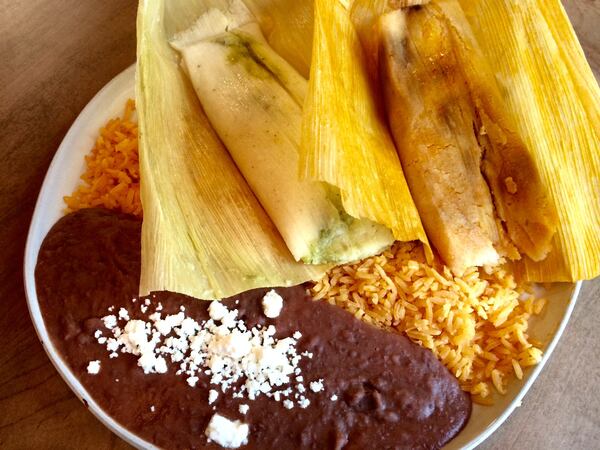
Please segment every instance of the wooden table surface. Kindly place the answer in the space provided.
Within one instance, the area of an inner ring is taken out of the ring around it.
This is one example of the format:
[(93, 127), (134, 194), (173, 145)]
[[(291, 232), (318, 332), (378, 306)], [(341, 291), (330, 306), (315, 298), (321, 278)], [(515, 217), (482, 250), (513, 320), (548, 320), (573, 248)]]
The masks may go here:
[[(0, 0), (0, 401), (0, 449), (66, 449), (130, 448), (92, 416), (71, 392), (56, 372), (38, 341), (28, 314), (22, 279), (23, 254), (26, 234), (38, 192), (46, 170), (61, 140), (80, 111), (101, 87), (135, 60), (135, 24), (136, 2), (129, 0)], [(575, 449), (600, 449), (600, 346), (596, 318), (600, 317), (600, 278), (585, 284), (569, 325), (552, 358), (522, 404), (501, 428), (480, 448)], [(600, 74), (600, 2), (593, 0), (564, 0), (595, 73)]]

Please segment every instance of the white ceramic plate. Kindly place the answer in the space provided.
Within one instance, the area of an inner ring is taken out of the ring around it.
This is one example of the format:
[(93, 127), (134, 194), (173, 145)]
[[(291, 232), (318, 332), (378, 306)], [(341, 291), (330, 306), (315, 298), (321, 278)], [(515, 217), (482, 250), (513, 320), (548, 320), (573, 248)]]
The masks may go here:
[[(31, 317), (41, 342), (54, 365), (63, 378), (80, 400), (84, 400), (93, 414), (110, 429), (124, 440), (138, 448), (156, 448), (121, 426), (101, 410), (61, 358), (50, 339), (41, 314), (36, 293), (34, 273), (38, 252), (45, 235), (64, 213), (63, 196), (70, 195), (78, 184), (84, 169), (84, 157), (93, 146), (99, 128), (109, 119), (121, 115), (126, 99), (134, 97), (135, 68), (132, 66), (113, 79), (94, 97), (81, 113), (68, 132), (55, 155), (48, 171), (38, 198), (29, 231), (25, 253), (24, 274), (26, 293)], [(499, 397), (493, 407), (474, 406), (472, 416), (465, 429), (447, 446), (448, 450), (473, 448), (482, 442), (502, 424), (514, 409), (518, 406), (547, 361), (558, 341), (569, 319), (580, 288), (580, 283), (574, 284), (556, 284), (546, 293), (549, 301), (544, 314), (532, 324), (530, 331), (534, 337), (546, 343), (542, 362), (531, 370), (526, 370), (523, 381), (510, 383), (507, 395)]]

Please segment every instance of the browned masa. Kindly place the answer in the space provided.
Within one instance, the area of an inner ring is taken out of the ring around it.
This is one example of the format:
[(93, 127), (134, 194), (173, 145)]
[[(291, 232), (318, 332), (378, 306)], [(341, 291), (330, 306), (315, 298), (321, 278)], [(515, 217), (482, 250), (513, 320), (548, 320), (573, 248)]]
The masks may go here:
[[(263, 395), (252, 401), (221, 394), (214, 405), (219, 414), (251, 424), (248, 448), (265, 449), (335, 448), (360, 449), (439, 448), (463, 428), (471, 412), (470, 397), (460, 389), (457, 381), (432, 353), (412, 343), (405, 337), (380, 330), (356, 319), (349, 313), (327, 303), (312, 301), (302, 286), (277, 289), (285, 300), (282, 312), (276, 319), (267, 319), (262, 312), (261, 300), (266, 290), (254, 290), (224, 301), (230, 309), (237, 309), (248, 327), (276, 325), (276, 339), (290, 336), (297, 330), (303, 334), (298, 343), (298, 352), (310, 351), (314, 356), (300, 361), (304, 383), (324, 379), (325, 391), (318, 394), (309, 393), (310, 407), (289, 409)], [(42, 244), (36, 269), (36, 281), (40, 306), (50, 335), (60, 354), (94, 399), (113, 417), (137, 434), (163, 447), (172, 448), (219, 447), (208, 443), (204, 431), (215, 410), (208, 403), (209, 377), (202, 374), (196, 388), (189, 387), (182, 376), (175, 376), (176, 366), (171, 366), (167, 374), (144, 374), (132, 354), (109, 359), (107, 350), (95, 342), (94, 332), (100, 328), (107, 334), (101, 320), (110, 306), (129, 309), (131, 318), (147, 319), (160, 300), (164, 307), (163, 314), (175, 314), (183, 304), (187, 315), (200, 322), (208, 319), (207, 302), (167, 292), (157, 293), (151, 297), (152, 304), (146, 314), (140, 312), (141, 298), (134, 302), (139, 280), (141, 222), (133, 217), (98, 209), (84, 209), (64, 217), (53, 227)], [(99, 375), (87, 374), (87, 363), (92, 360), (102, 361)], [(245, 417), (237, 409), (243, 403), (249, 404), (251, 410)], [(336, 402), (329, 399), (334, 393), (340, 398)]]

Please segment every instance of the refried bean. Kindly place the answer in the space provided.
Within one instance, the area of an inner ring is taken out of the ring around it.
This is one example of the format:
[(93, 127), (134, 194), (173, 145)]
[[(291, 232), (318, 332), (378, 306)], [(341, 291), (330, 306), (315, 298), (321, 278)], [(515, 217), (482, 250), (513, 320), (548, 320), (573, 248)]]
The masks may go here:
[[(412, 343), (403, 336), (386, 332), (360, 321), (347, 312), (325, 302), (311, 300), (305, 286), (275, 289), (284, 299), (283, 309), (277, 318), (269, 319), (263, 315), (261, 301), (267, 289), (253, 290), (222, 301), (230, 309), (237, 309), (249, 328), (256, 325), (275, 325), (277, 339), (290, 336), (297, 331), (303, 333), (297, 344), (298, 352), (311, 351), (315, 357), (301, 359), (300, 366), (304, 379), (324, 379), (324, 392), (310, 395), (311, 404), (306, 408), (285, 409), (282, 403), (262, 395), (252, 400), (221, 393), (211, 406), (207, 401), (209, 389), (218, 389), (203, 375), (193, 388), (170, 365), (167, 374), (144, 374), (133, 355), (123, 354), (111, 359), (105, 347), (97, 343), (93, 333), (106, 330), (101, 319), (110, 306), (127, 308), (132, 319), (149, 319), (139, 310), (144, 298), (136, 300), (140, 273), (140, 245), (141, 221), (135, 217), (99, 209), (84, 209), (65, 216), (50, 230), (41, 247), (36, 268), (36, 280), (39, 303), (51, 339), (65, 362), (97, 403), (114, 419), (143, 439), (163, 448), (222, 448), (207, 441), (204, 431), (214, 412), (250, 425), (247, 449), (363, 449), (440, 448), (462, 429), (471, 414), (470, 397), (461, 390), (457, 381), (431, 352)], [(158, 292), (149, 296), (151, 312), (160, 301), (164, 314), (176, 314), (184, 305), (186, 315), (200, 322), (208, 319), (208, 302), (169, 292)], [(98, 375), (87, 374), (87, 364), (98, 359), (102, 367)], [(250, 405), (247, 415), (239, 413), (240, 404)]]

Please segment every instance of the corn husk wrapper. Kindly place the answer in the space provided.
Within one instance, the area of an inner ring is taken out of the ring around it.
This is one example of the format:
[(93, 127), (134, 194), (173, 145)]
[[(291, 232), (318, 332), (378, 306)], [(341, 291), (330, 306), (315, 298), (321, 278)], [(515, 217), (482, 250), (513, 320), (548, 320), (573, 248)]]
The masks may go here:
[(272, 48), (285, 59), (305, 78), (309, 77), (312, 49), (313, 27), (314, 18), (313, 11), (313, 2), (309, 0), (244, 0), (244, 2), (257, 19), (263, 34)]
[(542, 178), (557, 209), (559, 220), (558, 231), (552, 242), (553, 249), (545, 260), (537, 263), (526, 258), (514, 265), (516, 272), (531, 281), (570, 281), (595, 278), (600, 272), (600, 90), (565, 12), (559, 0), (505, 0), (483, 1), (459, 0), (474, 33), (500, 84), (509, 113), (519, 118), (517, 122), (518, 131), (531, 151)]
[(294, 285), (320, 276), (326, 268), (306, 265), (294, 261), (283, 241), (210, 126), (191, 86), (179, 66), (177, 54), (168, 44), (167, 37), (186, 29), (208, 6), (225, 4), (217, 1), (195, 3), (180, 1), (145, 0), (140, 3), (138, 14), (138, 57), (136, 92), (140, 132), (141, 195), (144, 212), (142, 231), (142, 269), (139, 293), (167, 290), (205, 299), (223, 298), (257, 287)]
[(427, 244), (427, 239), (410, 193), (392, 140), (384, 121), (382, 107), (378, 103), (366, 69), (363, 51), (357, 34), (351, 22), (348, 10), (338, 1), (315, 0), (315, 29), (309, 90), (304, 107), (300, 168), (303, 178), (326, 182), (340, 189), (342, 202), (347, 213), (356, 218), (366, 218), (390, 228), (397, 240), (406, 241), (419, 240)]

